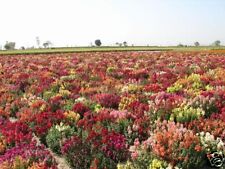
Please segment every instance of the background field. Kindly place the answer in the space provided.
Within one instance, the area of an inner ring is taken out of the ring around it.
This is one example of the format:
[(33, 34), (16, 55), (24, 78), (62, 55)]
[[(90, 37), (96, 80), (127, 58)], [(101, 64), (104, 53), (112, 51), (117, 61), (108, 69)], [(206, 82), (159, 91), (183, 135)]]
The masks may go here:
[(0, 50), (0, 55), (17, 54), (34, 54), (53, 53), (63, 53), (82, 52), (102, 52), (123, 51), (220, 51), (225, 52), (225, 46), (215, 47), (210, 46), (192, 47), (186, 47), (166, 46), (136, 46), (122, 47), (118, 47), (104, 46), (102, 47), (82, 47), (62, 48), (53, 48), (43, 49), (45, 48), (40, 49), (36, 49), (16, 50)]

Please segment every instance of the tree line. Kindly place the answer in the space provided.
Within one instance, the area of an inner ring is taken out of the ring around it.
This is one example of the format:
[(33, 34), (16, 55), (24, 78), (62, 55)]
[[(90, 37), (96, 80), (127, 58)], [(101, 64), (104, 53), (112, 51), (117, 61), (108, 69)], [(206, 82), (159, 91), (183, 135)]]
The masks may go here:
[[(49, 48), (54, 44), (50, 41), (45, 41), (42, 45), (41, 47), (41, 45), (39, 37), (36, 37), (36, 41), (38, 49), (39, 48)], [(7, 50), (14, 50), (16, 45), (16, 43), (14, 42), (9, 42), (7, 41), (4, 46), (4, 49)], [(120, 47), (124, 46), (124, 47), (128, 46), (128, 43), (125, 41), (121, 43), (117, 42), (114, 44)], [(213, 42), (212, 46), (218, 47), (221, 46), (221, 41), (219, 40), (217, 40)], [(95, 46), (99, 47), (103, 44), (102, 43), (100, 39), (96, 39), (95, 42)], [(201, 44), (197, 41), (192, 44), (196, 47), (199, 47), (200, 45)], [(187, 45), (184, 45), (180, 43), (180, 44), (176, 45), (179, 47), (187, 47)], [(25, 49), (26, 48), (22, 46), (21, 49)]]

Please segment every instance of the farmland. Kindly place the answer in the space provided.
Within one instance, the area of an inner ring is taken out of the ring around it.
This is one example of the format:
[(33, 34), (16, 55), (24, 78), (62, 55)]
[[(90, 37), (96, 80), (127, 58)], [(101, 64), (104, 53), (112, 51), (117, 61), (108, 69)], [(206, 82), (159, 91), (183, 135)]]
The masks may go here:
[(65, 53), (70, 53), (77, 52), (75, 53), (90, 52), (107, 52), (126, 51), (190, 51), (215, 51), (222, 50), (224, 53), (225, 47), (223, 46), (217, 46), (219, 47), (213, 46), (201, 46), (197, 47), (191, 46), (186, 47), (172, 46), (128, 46), (124, 47), (114, 46), (102, 46), (100, 47), (67, 47), (47, 48), (33, 49), (29, 49), (21, 50), (23, 49), (11, 50), (0, 50), (0, 55), (11, 55), (30, 54), (46, 54)]
[(31, 169), (60, 168), (55, 156), (62, 158), (66, 161), (69, 168), (82, 169), (154, 169), (165, 168), (201, 169), (214, 167), (223, 168), (225, 149), (225, 55), (223, 50), (214, 51), (210, 49), (181, 52), (177, 50), (171, 51), (161, 51), (156, 48), (157, 52), (151, 51), (135, 51), (102, 50), (77, 52), (61, 50), (45, 54), (41, 51), (32, 52), (20, 51), (16, 53), (2, 52), (0, 58), (0, 169), (16, 169), (20, 168)]

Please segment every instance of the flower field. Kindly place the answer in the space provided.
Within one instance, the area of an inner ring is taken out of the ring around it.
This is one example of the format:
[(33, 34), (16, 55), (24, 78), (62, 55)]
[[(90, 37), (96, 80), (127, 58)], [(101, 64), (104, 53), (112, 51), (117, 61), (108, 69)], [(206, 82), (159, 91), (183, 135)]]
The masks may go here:
[(224, 168), (225, 142), (225, 53), (199, 52), (88, 52), (86, 53), (77, 53), (4, 56), (0, 56), (0, 169), (60, 169), (54, 155), (62, 157), (67, 161), (69, 167), (75, 169), (171, 169), (175, 168), (184, 169)]

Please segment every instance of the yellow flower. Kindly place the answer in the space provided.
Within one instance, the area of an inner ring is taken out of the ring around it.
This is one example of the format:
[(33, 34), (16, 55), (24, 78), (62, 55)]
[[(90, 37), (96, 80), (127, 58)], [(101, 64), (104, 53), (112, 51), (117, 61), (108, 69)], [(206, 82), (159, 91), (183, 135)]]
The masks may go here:
[(186, 105), (183, 106), (178, 108), (174, 108), (171, 115), (170, 120), (172, 120), (176, 119), (177, 122), (187, 122), (195, 119), (199, 119), (201, 117), (205, 115), (205, 111), (201, 108), (196, 108), (190, 107)]
[(41, 111), (44, 111), (46, 109), (46, 105), (44, 104), (42, 104), (42, 106), (40, 108)]
[(149, 164), (149, 169), (166, 169), (166, 165), (167, 166), (165, 162), (162, 161), (157, 159), (153, 159), (150, 165)]
[(124, 169), (124, 164), (120, 164), (120, 162), (117, 166), (117, 169)]
[(128, 97), (122, 97), (122, 98), (119, 104), (119, 110), (124, 110), (128, 107), (126, 106), (130, 106), (128, 105), (137, 100), (136, 96), (134, 95), (132, 95)]
[(208, 91), (213, 90), (213, 87), (209, 85), (208, 85), (204, 88)]
[(59, 96), (62, 97), (62, 94), (58, 93), (56, 95), (51, 97), (52, 98)]
[(75, 69), (70, 69), (70, 73), (71, 75), (75, 75), (76, 73)]
[(138, 92), (142, 90), (142, 86), (137, 84), (129, 84), (127, 85), (122, 87), (121, 92), (124, 93), (128, 92), (129, 93), (134, 93)]
[(59, 94), (61, 94), (63, 96), (67, 96), (71, 94), (71, 92), (69, 90), (61, 89), (59, 90)]
[(136, 169), (130, 161), (128, 161), (124, 164), (119, 163), (117, 166), (117, 169)]
[(96, 104), (94, 108), (94, 112), (98, 112), (97, 113), (102, 109), (102, 107), (100, 104)]
[(176, 83), (174, 85), (167, 88), (167, 92), (171, 93), (180, 91), (181, 89), (182, 91), (183, 86), (181, 85), (182, 84)]
[(65, 118), (67, 118), (76, 122), (80, 119), (80, 114), (77, 113), (73, 111), (68, 111), (63, 114), (67, 117)]
[(188, 75), (188, 80), (192, 82), (201, 82), (200, 76), (201, 75), (197, 74), (192, 73), (189, 77)]

